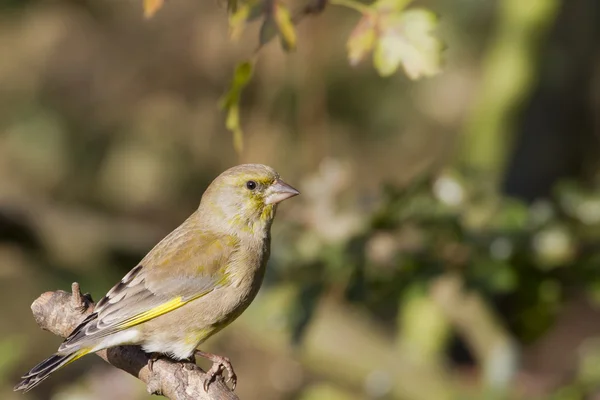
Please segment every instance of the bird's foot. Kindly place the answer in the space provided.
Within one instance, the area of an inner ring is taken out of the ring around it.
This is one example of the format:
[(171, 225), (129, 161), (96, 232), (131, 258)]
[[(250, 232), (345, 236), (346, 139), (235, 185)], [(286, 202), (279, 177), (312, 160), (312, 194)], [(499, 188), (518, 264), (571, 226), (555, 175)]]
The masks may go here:
[(215, 379), (217, 376), (222, 375), (224, 370), (227, 370), (229, 376), (224, 382), (231, 382), (232, 388), (234, 391), (237, 383), (237, 377), (234, 371), (229, 359), (226, 357), (204, 352), (199, 350), (195, 350), (195, 355), (208, 359), (213, 362), (212, 367), (208, 370), (206, 374), (207, 376), (204, 382), (204, 390), (207, 391), (210, 385)]
[(193, 370), (197, 368), (195, 356), (193, 353), (189, 358), (180, 360), (180, 364), (183, 369), (189, 370)]
[(154, 364), (162, 355), (159, 353), (151, 353), (147, 365), (150, 372), (154, 372), (153, 369)]

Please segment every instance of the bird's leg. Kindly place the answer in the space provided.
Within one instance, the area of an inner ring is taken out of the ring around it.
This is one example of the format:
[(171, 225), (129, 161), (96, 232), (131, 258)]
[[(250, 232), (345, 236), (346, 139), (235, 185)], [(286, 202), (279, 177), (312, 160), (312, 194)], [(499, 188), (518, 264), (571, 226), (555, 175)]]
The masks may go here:
[(232, 390), (236, 390), (235, 389), (237, 382), (237, 377), (234, 371), (229, 359), (227, 357), (221, 356), (215, 354), (204, 352), (200, 350), (196, 350), (194, 354), (201, 357), (205, 358), (213, 362), (212, 366), (207, 372), (207, 377), (204, 383), (204, 388), (207, 392), (210, 384), (214, 380), (217, 375), (221, 375), (223, 372), (223, 370), (227, 370), (229, 377), (226, 381), (227, 382), (231, 381), (232, 385)]
[[(154, 364), (158, 359), (163, 358), (163, 357), (168, 358), (168, 357), (161, 353), (150, 353), (149, 355), (150, 357), (147, 364), (150, 372), (154, 372), (153, 369)], [(179, 362), (183, 368), (190, 369), (190, 370), (194, 368), (196, 364), (195, 356), (193, 355), (186, 359), (180, 360), (179, 361)]]
[(195, 356), (193, 353), (191, 356), (185, 359), (180, 360), (180, 365), (181, 363), (182, 368), (189, 370), (193, 370), (193, 369), (197, 368)]

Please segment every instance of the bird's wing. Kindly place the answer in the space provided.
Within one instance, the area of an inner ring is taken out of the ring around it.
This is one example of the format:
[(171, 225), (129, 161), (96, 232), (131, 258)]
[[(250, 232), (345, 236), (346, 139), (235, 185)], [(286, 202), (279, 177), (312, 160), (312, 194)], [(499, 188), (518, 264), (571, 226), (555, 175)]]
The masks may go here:
[(229, 284), (227, 268), (230, 258), (237, 248), (237, 242), (234, 237), (226, 235), (202, 234), (183, 235), (176, 230), (162, 241), (133, 269), (98, 302), (95, 309), (70, 335), (59, 348), (58, 353), (69, 353), (84, 347), (92, 347), (97, 344), (99, 339), (150, 320), (180, 307), (205, 295), (215, 289)]

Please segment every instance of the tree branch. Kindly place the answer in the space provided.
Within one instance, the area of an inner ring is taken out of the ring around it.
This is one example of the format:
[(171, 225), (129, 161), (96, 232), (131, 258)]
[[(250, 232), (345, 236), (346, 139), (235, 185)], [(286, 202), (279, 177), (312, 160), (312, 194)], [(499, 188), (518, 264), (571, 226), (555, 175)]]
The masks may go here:
[[(96, 354), (110, 364), (136, 377), (146, 383), (149, 394), (161, 394), (173, 400), (213, 400), (217, 399), (232, 400), (240, 400), (227, 386), (222, 379), (217, 378), (210, 386), (208, 392), (204, 392), (203, 385), (206, 375), (198, 366), (191, 362), (179, 362), (162, 358), (158, 359), (153, 365), (153, 372), (149, 371), (148, 366), (149, 356), (138, 346), (120, 346), (97, 352)], [(68, 336), (77, 325), (88, 315), (93, 311), (95, 305), (91, 298), (88, 294), (82, 295), (78, 283), (72, 283), (72, 294), (63, 291), (47, 292), (34, 301), (31, 307), (35, 320), (41, 328), (64, 338)]]

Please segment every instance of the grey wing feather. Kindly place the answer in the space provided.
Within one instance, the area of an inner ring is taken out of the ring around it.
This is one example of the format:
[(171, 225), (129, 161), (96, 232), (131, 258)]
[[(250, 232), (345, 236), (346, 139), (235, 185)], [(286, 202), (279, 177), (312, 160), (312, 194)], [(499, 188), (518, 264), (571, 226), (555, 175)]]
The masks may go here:
[[(143, 313), (153, 309), (179, 296), (184, 301), (210, 291), (223, 284), (220, 274), (191, 276), (187, 274), (177, 273), (177, 269), (173, 268), (173, 274), (154, 282), (147, 282), (146, 277), (150, 268), (141, 264), (133, 269), (98, 302), (95, 309), (67, 338), (58, 349), (58, 354), (70, 353), (84, 347), (91, 347), (98, 343), (99, 339), (122, 330), (127, 321)], [(226, 262), (232, 250), (216, 252), (212, 262)], [(201, 246), (197, 251), (202, 252), (206, 246)], [(207, 257), (203, 257), (205, 263)]]

